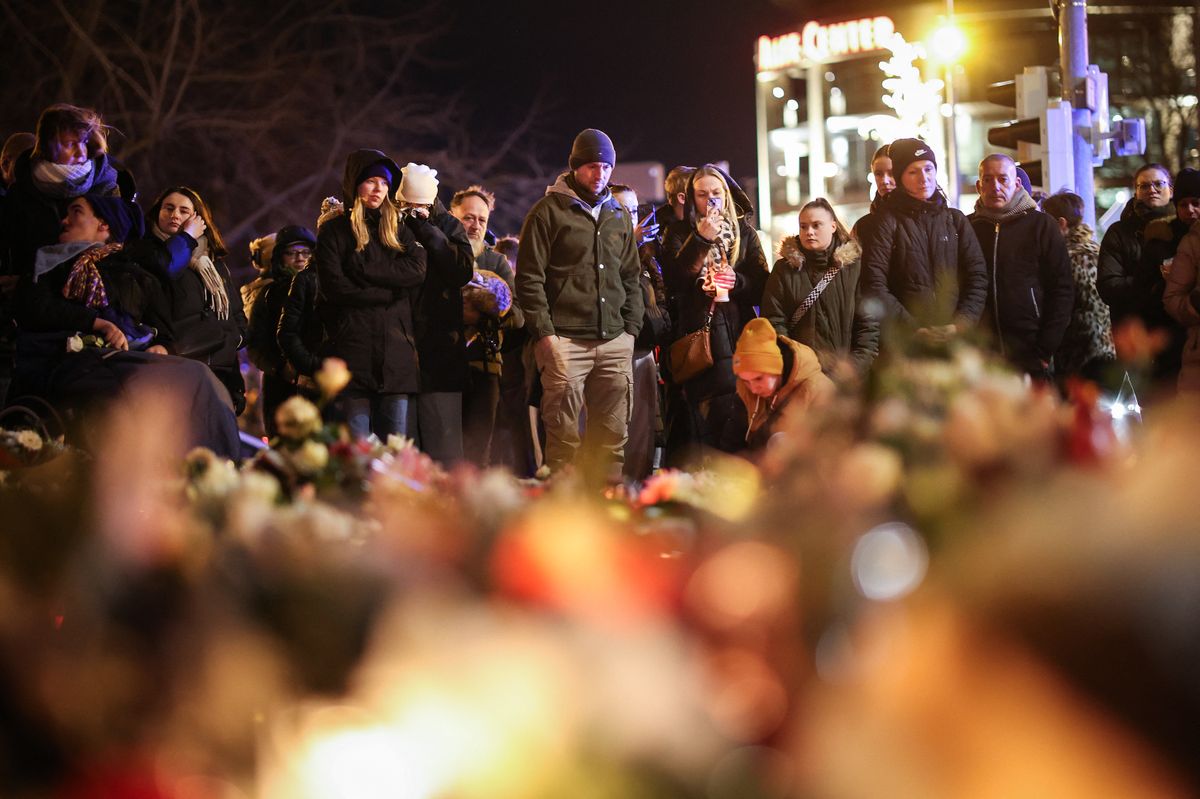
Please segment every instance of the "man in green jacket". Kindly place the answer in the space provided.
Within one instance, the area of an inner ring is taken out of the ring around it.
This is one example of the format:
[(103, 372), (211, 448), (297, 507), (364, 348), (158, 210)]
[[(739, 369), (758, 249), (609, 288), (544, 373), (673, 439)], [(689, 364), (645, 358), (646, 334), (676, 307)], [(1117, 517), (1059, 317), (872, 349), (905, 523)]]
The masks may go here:
[(628, 430), (634, 341), (642, 325), (643, 303), (639, 282), (640, 268), (633, 225), (627, 211), (612, 198), (608, 185), (616, 154), (609, 136), (596, 129), (586, 129), (575, 138), (569, 161), (570, 172), (563, 173), (527, 215), (521, 232), (517, 265), (517, 294), (533, 344), (543, 389), (541, 415), (546, 431), (546, 463), (553, 473), (572, 463), (581, 444), (579, 425), (582, 407), (588, 407), (588, 438), (610, 465), (608, 475), (619, 480)]

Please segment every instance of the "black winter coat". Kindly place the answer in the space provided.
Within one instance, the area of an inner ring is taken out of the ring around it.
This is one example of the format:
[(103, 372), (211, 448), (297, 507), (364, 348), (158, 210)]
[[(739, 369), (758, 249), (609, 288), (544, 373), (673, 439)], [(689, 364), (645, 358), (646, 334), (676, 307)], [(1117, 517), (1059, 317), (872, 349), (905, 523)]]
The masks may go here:
[(1053, 219), (1035, 207), (997, 223), (977, 212), (969, 218), (983, 252), (988, 272), (989, 288), (984, 317), (985, 328), (998, 340), (1001, 353), (1020, 369), (1039, 376), (1060, 346), (1070, 320), (1074, 303), (1074, 284), (1069, 253), (1064, 239)]
[(772, 271), (763, 297), (762, 314), (780, 334), (812, 348), (819, 358), (823, 372), (831, 375), (840, 358), (850, 358), (859, 375), (865, 376), (879, 351), (879, 321), (867, 309), (860, 292), (861, 248), (853, 239), (836, 247), (832, 254), (832, 262), (841, 264), (840, 270), (806, 314), (794, 324), (791, 320), (796, 310), (826, 273), (827, 268), (813, 263), (813, 259), (807, 258), (798, 237), (790, 237), (782, 241), (779, 258)]
[(317, 270), (313, 265), (296, 274), (292, 281), (280, 315), (277, 333), (278, 344), (285, 357), (298, 374), (311, 377), (320, 368), (321, 360), (319, 356), (324, 340), (324, 331), (316, 307), (318, 288)]
[(265, 374), (282, 378), (286, 369), (287, 360), (278, 340), (277, 333), (279, 322), (294, 276), (280, 269), (272, 269), (265, 286), (258, 289), (249, 310), (246, 340), (247, 355), (250, 361)]
[(460, 392), (465, 389), (467, 377), (467, 356), (464, 338), (461, 288), (470, 281), (474, 267), (474, 258), (470, 242), (460, 222), (436, 203), (430, 218), (424, 221), (414, 216), (407, 217), (406, 224), (426, 251), (426, 274), (417, 299), (415, 322), (420, 369), (420, 390), (424, 392)]
[(414, 291), (423, 283), (426, 271), (426, 254), (406, 225), (401, 224), (397, 232), (403, 251), (389, 249), (379, 239), (379, 213), (367, 212), (366, 218), (371, 240), (359, 253), (348, 215), (343, 215), (327, 222), (320, 229), (315, 261), (319, 285), (317, 307), (327, 338), (319, 355), (343, 358), (353, 376), (346, 392), (348, 396), (359, 395), (417, 393), (420, 388), (413, 311)]
[[(33, 181), (31, 150), (20, 155), (14, 165), (14, 181), (0, 207), (0, 271), (12, 274), (31, 274), (37, 249), (58, 242), (67, 208), (73, 198), (57, 199), (43, 194)], [(116, 171), (105, 154), (101, 153), (93, 158), (93, 174), (91, 185), (80, 194), (118, 195)]]
[(867, 296), (876, 298), (883, 304), (885, 318), (902, 320), (906, 325), (917, 327), (958, 322), (972, 324), (978, 321), (983, 311), (987, 295), (986, 266), (977, 240), (963, 212), (948, 206), (945, 196), (939, 191), (929, 202), (915, 199), (902, 190), (894, 190), (881, 202), (877, 223), (864, 227), (860, 226), (864, 291)]
[(1123, 211), (1119, 220), (1108, 228), (1101, 242), (1097, 273), (1097, 285), (1101, 298), (1109, 305), (1114, 327), (1127, 317), (1136, 316), (1148, 322), (1168, 320), (1161, 306), (1165, 283), (1160, 270), (1162, 258), (1172, 256), (1182, 235), (1175, 239), (1167, 254), (1161, 248), (1155, 251), (1161, 255), (1158, 263), (1149, 263), (1149, 259), (1143, 257), (1144, 237), (1147, 226), (1156, 220), (1164, 220), (1173, 216), (1173, 206), (1169, 205), (1159, 209), (1149, 209), (1138, 201), (1131, 201)]

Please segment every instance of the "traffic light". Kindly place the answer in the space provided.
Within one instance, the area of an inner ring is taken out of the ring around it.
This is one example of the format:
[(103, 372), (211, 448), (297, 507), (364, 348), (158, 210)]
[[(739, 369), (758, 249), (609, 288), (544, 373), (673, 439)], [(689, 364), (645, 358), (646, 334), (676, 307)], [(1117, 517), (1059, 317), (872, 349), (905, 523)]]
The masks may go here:
[(990, 144), (1016, 151), (1016, 160), (1029, 176), (1032, 184), (1048, 192), (1074, 188), (1072, 108), (1070, 104), (1049, 94), (1049, 71), (1045, 66), (1026, 67), (1014, 80), (994, 84), (987, 89), (987, 100), (1014, 109), (1017, 119), (989, 129), (987, 137)]
[(1114, 155), (1121, 156), (1143, 155), (1146, 149), (1145, 130), (1145, 120), (1140, 118), (1112, 120), (1109, 102), (1108, 76), (1095, 65), (1089, 65), (1086, 84), (1087, 104), (1093, 110), (1091, 140), (1093, 151), (1093, 166), (1099, 166)]

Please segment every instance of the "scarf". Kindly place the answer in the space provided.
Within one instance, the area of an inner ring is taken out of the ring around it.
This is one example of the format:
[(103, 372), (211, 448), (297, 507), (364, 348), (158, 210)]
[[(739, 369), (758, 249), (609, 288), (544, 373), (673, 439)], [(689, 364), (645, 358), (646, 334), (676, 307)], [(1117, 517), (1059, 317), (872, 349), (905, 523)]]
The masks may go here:
[[(193, 252), (188, 267), (199, 276), (204, 286), (206, 303), (220, 320), (227, 320), (229, 316), (229, 300), (223, 280), (212, 259), (208, 254), (207, 236), (201, 235)], [(152, 230), (161, 241), (170, 238), (170, 234), (164, 233), (155, 221)]]
[(806, 265), (811, 265), (816, 272), (822, 272), (826, 270), (833, 261), (833, 253), (839, 244), (838, 237), (834, 236), (827, 248), (821, 251), (816, 251), (810, 250), (802, 246), (800, 248), (804, 256)]
[(594, 207), (609, 197), (610, 193), (606, 187), (601, 194), (595, 194), (585, 189), (574, 177), (574, 173), (569, 173), (566, 178), (566, 183), (577, 196), (590, 207)]
[(977, 200), (975, 211), (977, 215), (993, 223), (1003, 223), (1028, 211), (1037, 209), (1037, 205), (1023, 187), (1018, 187), (1007, 203), (1001, 209), (990, 209), (982, 206), (982, 199)]
[(31, 176), (38, 191), (47, 196), (59, 199), (72, 198), (86, 194), (92, 183), (94, 165), (91, 159), (80, 165), (63, 165), (39, 159), (32, 167)]
[(37, 283), (41, 276), (51, 271), (57, 266), (70, 260), (80, 253), (92, 247), (99, 246), (100, 242), (74, 242), (58, 243), (39, 248), (35, 256), (33, 276), (33, 282)]
[(1082, 222), (1070, 228), (1065, 236), (1069, 251), (1073, 252), (1077, 251), (1087, 253), (1092, 256), (1098, 256), (1099, 250), (1099, 245), (1095, 240), (1094, 231), (1086, 223)]
[(89, 308), (96, 309), (106, 308), (109, 304), (107, 293), (97, 265), (99, 261), (122, 249), (122, 243), (110, 243), (89, 248), (79, 255), (74, 264), (62, 291), (64, 298), (78, 302)]

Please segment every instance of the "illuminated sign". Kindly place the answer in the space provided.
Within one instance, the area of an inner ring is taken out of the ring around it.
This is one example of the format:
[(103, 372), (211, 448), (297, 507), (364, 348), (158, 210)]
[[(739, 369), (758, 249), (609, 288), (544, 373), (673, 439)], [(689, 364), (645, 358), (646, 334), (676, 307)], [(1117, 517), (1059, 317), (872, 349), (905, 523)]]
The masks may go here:
[(799, 31), (775, 37), (761, 36), (758, 41), (757, 70), (763, 72), (810, 63), (818, 63), (834, 58), (888, 48), (896, 31), (892, 19), (886, 15), (830, 24), (821, 24), (811, 20)]

